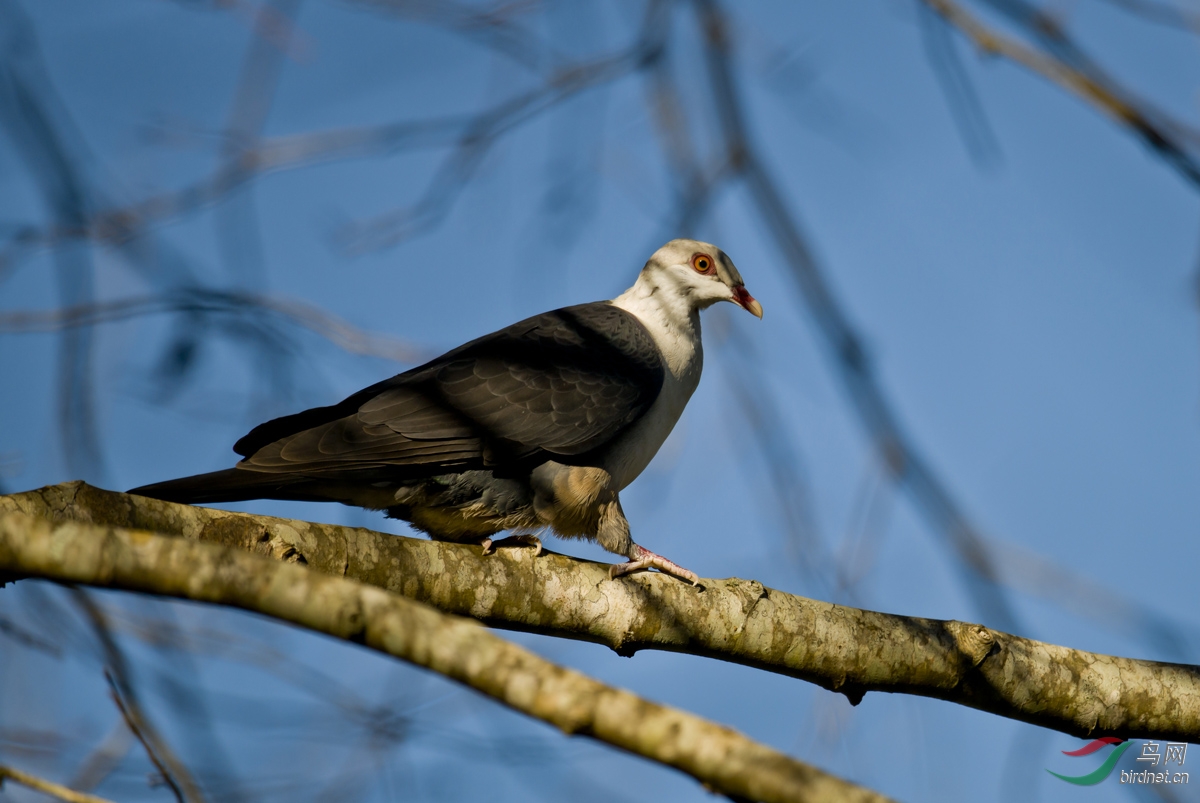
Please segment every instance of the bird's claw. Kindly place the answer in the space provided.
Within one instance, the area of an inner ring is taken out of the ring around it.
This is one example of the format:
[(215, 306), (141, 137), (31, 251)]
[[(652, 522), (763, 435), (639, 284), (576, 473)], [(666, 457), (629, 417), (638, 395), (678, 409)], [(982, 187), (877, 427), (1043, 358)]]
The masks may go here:
[(530, 546), (535, 548), (534, 557), (539, 557), (543, 552), (543, 546), (541, 541), (537, 536), (526, 534), (511, 536), (494, 541), (489, 537), (480, 542), (484, 556), (493, 554), (497, 548), (505, 547)]
[(664, 573), (685, 581), (690, 582), (693, 586), (700, 587), (699, 579), (696, 574), (663, 557), (640, 546), (636, 546), (637, 557), (625, 563), (612, 565), (609, 572), (610, 580), (640, 570), (654, 568)]

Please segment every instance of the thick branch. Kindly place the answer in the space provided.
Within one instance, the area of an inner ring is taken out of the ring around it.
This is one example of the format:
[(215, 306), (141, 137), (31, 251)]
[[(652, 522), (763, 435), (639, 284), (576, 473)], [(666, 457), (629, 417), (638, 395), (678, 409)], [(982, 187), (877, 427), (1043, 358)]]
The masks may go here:
[(605, 565), (549, 553), (534, 560), (532, 550), (514, 549), (483, 557), (479, 548), (376, 533), (369, 530), (218, 511), (103, 491), (77, 481), (0, 499), (0, 512), (18, 511), (40, 517), (150, 530), (239, 548), (358, 580), (497, 627), (598, 642), (628, 656), (641, 649), (659, 649), (717, 658), (807, 680), (858, 700), (868, 691), (907, 693), (945, 700), (1075, 735), (1200, 741), (1200, 668), (1107, 656), (1028, 640), (974, 624), (896, 616), (810, 600), (739, 579), (707, 581), (703, 593), (658, 573), (609, 580)]
[(0, 513), (0, 570), (31, 577), (155, 594), (241, 608), (366, 646), (445, 675), (527, 715), (544, 721), (569, 734), (582, 734), (685, 772), (710, 788), (736, 798), (765, 801), (884, 801), (882, 796), (829, 775), (727, 729), (680, 710), (658, 705), (551, 663), (468, 620), (443, 614), (428, 606), (367, 585), (300, 566), (281, 563), (213, 543), (201, 543), (146, 532), (77, 522), (53, 522), (18, 513)]

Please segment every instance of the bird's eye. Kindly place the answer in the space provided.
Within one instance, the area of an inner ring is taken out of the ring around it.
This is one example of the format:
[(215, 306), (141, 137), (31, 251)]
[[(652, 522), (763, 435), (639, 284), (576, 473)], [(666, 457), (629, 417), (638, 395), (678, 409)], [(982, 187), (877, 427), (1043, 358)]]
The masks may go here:
[(698, 254), (693, 257), (692, 264), (695, 270), (702, 274), (711, 274), (713, 270), (714, 261), (708, 254)]

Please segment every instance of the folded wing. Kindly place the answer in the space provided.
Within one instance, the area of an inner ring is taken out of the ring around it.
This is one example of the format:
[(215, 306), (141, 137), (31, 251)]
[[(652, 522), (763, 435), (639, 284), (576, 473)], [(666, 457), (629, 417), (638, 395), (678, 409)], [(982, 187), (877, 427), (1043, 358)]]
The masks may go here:
[(660, 351), (636, 317), (604, 301), (547, 312), (475, 340), (433, 361), (364, 390), (331, 407), (318, 408), (264, 423), (239, 441), (234, 449), (245, 457), (238, 467), (264, 473), (333, 478), (346, 473), (366, 473), (401, 479), (486, 467), (503, 468), (554, 459), (572, 463), (613, 442), (650, 408), (662, 388), (664, 372)]

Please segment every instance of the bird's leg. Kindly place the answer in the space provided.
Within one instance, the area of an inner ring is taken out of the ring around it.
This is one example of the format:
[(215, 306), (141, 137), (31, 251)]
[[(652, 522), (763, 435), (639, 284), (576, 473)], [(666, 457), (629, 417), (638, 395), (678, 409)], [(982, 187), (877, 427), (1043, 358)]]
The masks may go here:
[(655, 568), (662, 572), (689, 582), (696, 586), (700, 586), (698, 576), (694, 573), (665, 558), (638, 545), (634, 544), (630, 553), (631, 560), (625, 563), (613, 565), (610, 569), (610, 578), (614, 579), (625, 574), (644, 569)]
[(699, 586), (697, 575), (667, 559), (640, 546), (632, 541), (628, 521), (625, 517), (618, 498), (614, 492), (611, 500), (601, 507), (596, 537), (599, 544), (610, 552), (630, 558), (628, 562), (613, 565), (610, 569), (610, 578), (614, 579), (618, 577), (635, 571), (652, 568)]
[(543, 546), (541, 540), (534, 534), (517, 534), (494, 541), (491, 537), (484, 538), (480, 543), (484, 555), (493, 554), (497, 548), (506, 547), (529, 546), (535, 547), (535, 558), (543, 553)]

